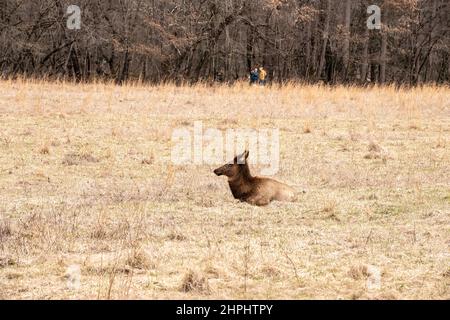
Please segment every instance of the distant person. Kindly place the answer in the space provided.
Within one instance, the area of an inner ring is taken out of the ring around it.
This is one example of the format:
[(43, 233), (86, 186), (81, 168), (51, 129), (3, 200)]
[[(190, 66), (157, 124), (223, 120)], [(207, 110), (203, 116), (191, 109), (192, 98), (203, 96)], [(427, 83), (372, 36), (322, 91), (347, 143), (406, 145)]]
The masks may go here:
[(267, 73), (263, 67), (260, 67), (259, 70), (259, 84), (263, 86), (265, 86), (267, 77)]
[(218, 71), (220, 72), (217, 72), (216, 77), (215, 81), (216, 79), (216, 81), (221, 83), (224, 82), (224, 73), (222, 71)]
[(257, 83), (259, 79), (258, 68), (256, 68), (252, 70), (250, 74), (250, 84), (253, 85)]

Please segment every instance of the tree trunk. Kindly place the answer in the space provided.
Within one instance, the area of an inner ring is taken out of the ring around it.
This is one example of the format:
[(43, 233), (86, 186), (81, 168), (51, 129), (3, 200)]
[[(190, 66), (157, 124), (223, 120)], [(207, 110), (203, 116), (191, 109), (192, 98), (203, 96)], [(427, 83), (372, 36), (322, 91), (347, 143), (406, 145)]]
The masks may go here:
[(319, 62), (319, 66), (317, 70), (316, 78), (321, 80), (321, 77), (323, 69), (325, 62), (327, 47), (329, 35), (330, 15), (331, 11), (331, 0), (327, 0), (326, 9), (326, 13), (324, 27), (322, 37), (323, 37), (322, 50)]
[(368, 28), (367, 27), (365, 32), (364, 39), (364, 44), (362, 60), (361, 67), (361, 76), (360, 80), (362, 84), (368, 82), (369, 76), (368, 72), (369, 60), (369, 56), (368, 58), (369, 52), (370, 36)]
[(381, 33), (381, 44), (380, 65), (380, 84), (384, 84), (386, 80), (386, 72), (387, 52), (387, 32), (386, 27), (387, 26), (383, 25)]
[(127, 48), (124, 55), (123, 63), (121, 71), (119, 76), (116, 82), (118, 83), (116, 84), (122, 84), (128, 79), (129, 69), (129, 62), (130, 64), (129, 53), (128, 48)]
[(306, 79), (309, 79), (310, 66), (311, 60), (311, 22), (308, 22), (307, 25), (306, 40), (306, 44), (305, 63), (306, 63), (304, 76), (305, 76)]
[(346, 0), (345, 7), (345, 17), (344, 32), (343, 53), (344, 80), (346, 80), (348, 75), (349, 68), (350, 46), (350, 35), (351, 13), (351, 0)]

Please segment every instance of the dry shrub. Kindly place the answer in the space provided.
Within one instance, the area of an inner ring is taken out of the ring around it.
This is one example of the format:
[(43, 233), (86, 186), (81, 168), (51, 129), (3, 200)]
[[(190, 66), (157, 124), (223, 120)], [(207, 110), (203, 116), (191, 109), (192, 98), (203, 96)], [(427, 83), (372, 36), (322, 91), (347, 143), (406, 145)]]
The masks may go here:
[(62, 162), (62, 164), (70, 166), (77, 165), (79, 165), (83, 163), (97, 163), (100, 161), (89, 153), (80, 153), (82, 154), (76, 153), (68, 153), (70, 154), (66, 154)]
[(209, 294), (210, 293), (210, 289), (207, 278), (206, 278), (200, 274), (191, 270), (185, 274), (185, 275), (182, 280), (180, 290), (187, 293), (189, 292), (193, 292), (205, 294)]

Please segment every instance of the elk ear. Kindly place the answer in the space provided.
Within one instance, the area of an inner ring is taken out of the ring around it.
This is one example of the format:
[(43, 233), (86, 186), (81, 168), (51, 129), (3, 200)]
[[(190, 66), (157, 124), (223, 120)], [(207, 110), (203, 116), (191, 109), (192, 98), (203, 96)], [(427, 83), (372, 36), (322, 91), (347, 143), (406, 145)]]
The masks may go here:
[(245, 164), (247, 159), (249, 155), (249, 153), (247, 150), (245, 151), (241, 154), (236, 157), (235, 163), (240, 164)]

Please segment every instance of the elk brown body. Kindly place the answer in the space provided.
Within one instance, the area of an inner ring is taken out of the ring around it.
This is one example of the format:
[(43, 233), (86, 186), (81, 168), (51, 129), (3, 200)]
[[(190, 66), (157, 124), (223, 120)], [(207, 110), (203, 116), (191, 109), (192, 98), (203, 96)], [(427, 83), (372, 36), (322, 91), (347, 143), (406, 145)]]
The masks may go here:
[(285, 201), (290, 202), (295, 201), (296, 195), (296, 191), (291, 187), (285, 184), (269, 178), (261, 177), (254, 177), (251, 175), (247, 161), (249, 155), (249, 151), (245, 151), (244, 153), (234, 158), (233, 163), (226, 164), (213, 172), (218, 176), (224, 175), (228, 177), (229, 186), (234, 197), (235, 198), (253, 205), (262, 206), (268, 205), (272, 201)]

